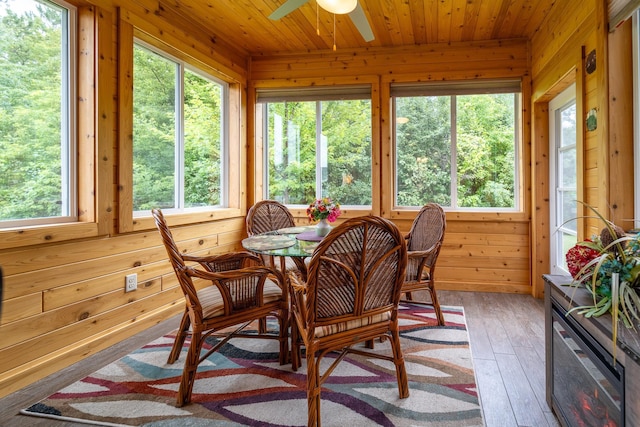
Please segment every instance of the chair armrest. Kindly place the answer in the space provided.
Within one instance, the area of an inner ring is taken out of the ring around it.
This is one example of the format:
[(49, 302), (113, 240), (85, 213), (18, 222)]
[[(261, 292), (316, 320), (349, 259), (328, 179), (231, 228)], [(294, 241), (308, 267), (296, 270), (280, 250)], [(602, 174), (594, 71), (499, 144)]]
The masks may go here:
[(306, 319), (306, 290), (307, 288), (306, 283), (300, 276), (298, 272), (290, 271), (288, 275), (292, 305), (293, 312), (297, 311), (300, 315), (301, 319)]
[[(188, 276), (197, 278), (209, 281), (218, 288), (225, 302), (225, 311), (230, 309), (235, 305), (234, 301), (238, 298), (244, 300), (255, 295), (263, 296), (264, 285), (267, 280), (273, 281), (282, 291), (282, 297), (284, 301), (288, 300), (288, 291), (283, 274), (277, 270), (269, 267), (259, 266), (252, 266), (239, 269), (217, 272), (206, 271), (193, 267), (187, 267), (184, 272)], [(255, 289), (255, 293), (251, 295), (246, 291), (247, 279), (253, 277), (258, 278), (258, 285)], [(238, 294), (234, 294), (230, 289), (239, 287), (245, 289)]]
[(274, 277), (279, 286), (283, 287), (285, 282), (282, 273), (275, 269), (270, 267), (260, 266), (252, 266), (238, 269), (214, 272), (203, 270), (193, 267), (187, 267), (185, 271), (189, 276), (212, 281), (225, 281), (242, 278), (257, 276)]
[(435, 264), (435, 257), (441, 244), (438, 243), (427, 250), (419, 251), (407, 251), (407, 260), (406, 277), (411, 281), (420, 281), (423, 277), (424, 268), (428, 268), (431, 270), (433, 265)]
[(436, 247), (433, 247), (428, 250), (418, 251), (407, 251), (407, 255), (408, 259), (418, 259), (427, 258), (436, 253)]
[(203, 256), (182, 255), (184, 261), (195, 262), (199, 264), (207, 270), (211, 272), (219, 272), (238, 269), (253, 265), (262, 266), (263, 264), (262, 259), (258, 256), (252, 253), (245, 251), (240, 251), (215, 255)]

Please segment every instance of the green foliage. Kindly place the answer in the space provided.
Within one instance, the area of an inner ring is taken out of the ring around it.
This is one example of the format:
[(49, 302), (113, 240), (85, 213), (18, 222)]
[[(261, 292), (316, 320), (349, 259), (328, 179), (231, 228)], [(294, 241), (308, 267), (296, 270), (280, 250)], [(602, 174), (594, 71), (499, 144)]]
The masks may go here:
[(315, 137), (316, 130), (315, 117), (315, 102), (284, 102), (268, 104), (269, 148), (269, 196), (286, 204), (308, 204), (310, 200), (315, 199), (315, 158), (316, 154)]
[(62, 29), (61, 12), (42, 5), (32, 7), (29, 11), (19, 14), (12, 11), (10, 2), (0, 0), (0, 9), (6, 9), (4, 13), (0, 13), (0, 220), (9, 220), (59, 216), (65, 214), (68, 203), (63, 198), (63, 187), (62, 169), (64, 162), (62, 144), (66, 144), (61, 137), (63, 99), (61, 99), (62, 87)]
[(457, 188), (457, 207), (513, 207), (515, 202), (515, 145), (514, 94), (496, 94), (491, 95), (439, 96), (422, 96), (396, 98), (396, 118), (405, 119), (397, 122), (396, 135), (396, 154), (397, 204), (401, 206), (420, 206), (428, 202), (435, 202), (445, 206), (451, 206), (451, 173), (452, 143), (451, 100), (456, 100), (456, 116), (455, 133)]
[(222, 91), (221, 86), (192, 72), (185, 72), (185, 99), (184, 103), (185, 117), (185, 146), (184, 150), (185, 164), (185, 176), (184, 183), (186, 207), (207, 206), (213, 206), (221, 204), (221, 149), (223, 136), (221, 129), (222, 107), (221, 103)]
[[(268, 103), (269, 142), (269, 196), (286, 204), (308, 204), (319, 196), (331, 197), (344, 205), (371, 205), (371, 109), (369, 100), (353, 100), (348, 101), (298, 102)], [(316, 157), (320, 156), (322, 186), (320, 195), (316, 194)], [(316, 143), (316, 126), (321, 126), (322, 132), (321, 141)], [(321, 109), (321, 123), (316, 123), (316, 109), (319, 105)]]
[(428, 202), (433, 202), (446, 206), (451, 205), (451, 190), (450, 186), (451, 172), (451, 140), (450, 97), (418, 97), (396, 98), (396, 118), (403, 118), (407, 122), (403, 123), (398, 122), (396, 129), (396, 152), (397, 204), (401, 206), (421, 206)]
[(514, 207), (515, 197), (514, 187), (515, 181), (515, 146), (514, 96), (509, 94), (457, 96), (457, 154), (459, 207)]
[[(148, 210), (154, 207), (168, 208), (181, 206), (181, 201), (174, 199), (178, 190), (183, 189), (184, 207), (212, 206), (219, 205), (221, 200), (222, 90), (220, 85), (186, 69), (184, 75), (184, 126), (183, 130), (184, 148), (181, 153), (176, 154), (176, 80), (179, 65), (136, 44), (134, 51), (134, 210)], [(183, 181), (179, 182), (176, 177), (176, 158), (182, 158)]]
[(322, 128), (323, 134), (327, 139), (327, 167), (326, 176), (323, 175), (322, 196), (331, 197), (344, 205), (371, 205), (372, 196), (371, 185), (371, 115), (370, 100), (354, 100), (352, 101), (330, 101), (322, 102)]
[(174, 188), (176, 184), (174, 176), (175, 168), (175, 135), (176, 131), (175, 114), (175, 85), (177, 69), (175, 64), (148, 50), (136, 45), (134, 49), (134, 73), (133, 104), (134, 110), (133, 141), (133, 202), (134, 210), (148, 210), (154, 207), (168, 208), (177, 207), (174, 198)]

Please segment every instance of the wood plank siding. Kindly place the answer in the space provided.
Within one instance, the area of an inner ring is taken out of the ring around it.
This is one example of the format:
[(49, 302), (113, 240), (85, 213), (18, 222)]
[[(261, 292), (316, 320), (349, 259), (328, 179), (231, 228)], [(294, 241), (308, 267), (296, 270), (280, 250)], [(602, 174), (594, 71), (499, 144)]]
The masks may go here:
[[(229, 165), (231, 169), (229, 208), (193, 214), (172, 215), (167, 218), (181, 250), (203, 255), (241, 249), (247, 208), (261, 198), (263, 141), (255, 130), (257, 89), (364, 84), (372, 88), (372, 125), (373, 205), (363, 210), (347, 209), (340, 220), (368, 213), (392, 219), (404, 233), (408, 231), (417, 211), (394, 209), (390, 87), (395, 82), (519, 79), (522, 83), (522, 130), (519, 148), (519, 209), (514, 212), (447, 212), (447, 231), (437, 270), (436, 287), (446, 290), (517, 293), (543, 297), (542, 274), (549, 272), (549, 185), (548, 101), (574, 81), (578, 88), (579, 118), (592, 108), (598, 110), (598, 130), (586, 132), (580, 119), (579, 197), (617, 219), (633, 216), (633, 177), (630, 105), (630, 25), (628, 21), (613, 33), (606, 32), (606, 9), (595, 0), (414, 1), (367, 1), (367, 15), (375, 28), (376, 40), (369, 46), (361, 46), (361, 36), (346, 18), (338, 17), (340, 47), (334, 52), (328, 36), (315, 36), (315, 6), (307, 5), (278, 26), (266, 18), (281, 1), (66, 0), (78, 6), (82, 30), (79, 91), (79, 170), (82, 190), (78, 223), (0, 230), (0, 262), (5, 278), (0, 335), (0, 398), (183, 311), (184, 301), (151, 217), (132, 217), (132, 72), (134, 36), (229, 82), (231, 96)], [(597, 69), (592, 75), (584, 72), (584, 53), (597, 50)], [(138, 274), (138, 291), (124, 294), (124, 276)], [(291, 210), (298, 224), (308, 224), (304, 209)], [(580, 230), (583, 236), (600, 227), (589, 219)], [(321, 31), (332, 32), (333, 20), (320, 18)], [(229, 16), (242, 15), (242, 26)], [(206, 21), (190, 17), (206, 15)]]

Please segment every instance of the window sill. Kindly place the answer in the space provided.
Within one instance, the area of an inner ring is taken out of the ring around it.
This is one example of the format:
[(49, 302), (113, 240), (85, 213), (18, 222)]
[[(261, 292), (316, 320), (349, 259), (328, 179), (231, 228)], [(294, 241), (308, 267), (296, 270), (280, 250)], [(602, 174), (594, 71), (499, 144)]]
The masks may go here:
[[(166, 216), (171, 225), (181, 225), (220, 220), (242, 217), (243, 215), (240, 209), (232, 208), (226, 208), (222, 209), (218, 209), (205, 211), (179, 213), (173, 214), (167, 213)], [(133, 219), (133, 231), (142, 231), (156, 228), (155, 227), (155, 223), (150, 213), (149, 216), (137, 217)]]
[[(531, 220), (527, 213), (519, 211), (452, 211), (445, 208), (445, 212), (447, 221), (475, 221), (508, 222), (527, 222)], [(413, 220), (419, 211), (419, 207), (415, 209), (391, 210), (390, 219), (402, 219)]]
[(98, 224), (93, 222), (75, 222), (77, 223), (54, 224), (41, 225), (35, 226), (0, 229), (0, 249), (4, 249), (21, 247), (56, 242), (61, 242), (78, 239), (98, 236)]

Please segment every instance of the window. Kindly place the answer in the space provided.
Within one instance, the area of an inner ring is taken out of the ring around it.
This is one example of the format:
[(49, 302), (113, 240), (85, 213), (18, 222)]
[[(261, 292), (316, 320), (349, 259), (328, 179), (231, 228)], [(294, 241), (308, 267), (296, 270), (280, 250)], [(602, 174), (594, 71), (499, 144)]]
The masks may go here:
[(550, 250), (551, 274), (569, 274), (565, 256), (566, 252), (577, 243), (577, 224), (575, 220), (578, 216), (577, 187), (577, 125), (576, 92), (575, 83), (549, 102), (550, 178), (550, 223), (554, 231), (550, 238), (551, 245)]
[(76, 10), (67, 3), (29, 0), (4, 0), (0, 6), (0, 226), (6, 227), (77, 221), (77, 206), (75, 160), (76, 144), (74, 103), (70, 101), (75, 99), (75, 32)]
[(161, 54), (138, 42), (134, 45), (133, 150), (133, 204), (134, 214), (143, 215), (155, 206), (167, 210), (180, 210), (222, 206), (226, 203), (224, 154), (226, 147), (225, 104), (227, 85), (165, 54)]
[(635, 183), (634, 188), (634, 198), (635, 202), (634, 209), (634, 228), (639, 228), (640, 210), (640, 10), (636, 10), (632, 16), (633, 21), (632, 30), (632, 53), (633, 75), (633, 81), (634, 125), (634, 179)]
[(372, 202), (371, 123), (371, 105), (369, 88), (356, 88), (326, 89), (294, 90), (295, 94), (269, 93), (259, 92), (258, 101), (265, 103), (263, 120), (265, 124), (264, 137), (267, 146), (265, 188), (264, 198), (277, 200), (286, 205), (305, 205), (317, 198), (330, 197), (342, 205), (361, 206), (370, 206)]
[(391, 84), (394, 121), (395, 165), (395, 205), (401, 207), (418, 207), (430, 202), (458, 209), (514, 210), (518, 208), (517, 161), (519, 127), (520, 91), (519, 82), (485, 82), (481, 84), (475, 82), (455, 84)]

